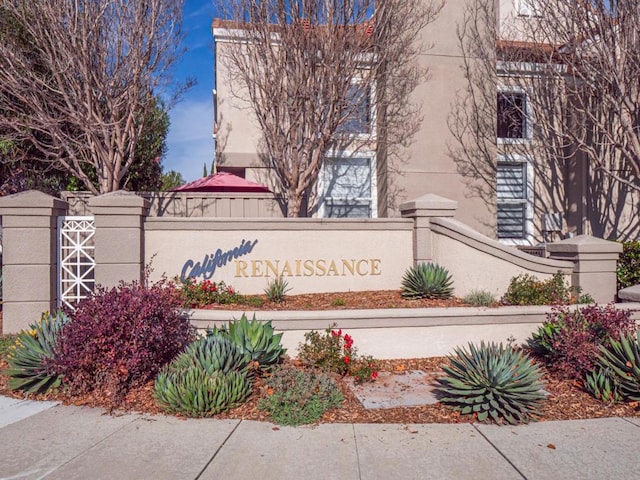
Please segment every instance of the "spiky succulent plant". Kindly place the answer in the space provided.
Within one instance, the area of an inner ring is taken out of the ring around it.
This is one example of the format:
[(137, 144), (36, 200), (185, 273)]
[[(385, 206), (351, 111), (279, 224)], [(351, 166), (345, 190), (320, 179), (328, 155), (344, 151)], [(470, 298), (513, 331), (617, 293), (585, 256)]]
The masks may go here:
[(213, 329), (208, 332), (208, 335), (222, 335), (238, 345), (242, 351), (247, 353), (251, 356), (251, 360), (259, 363), (261, 368), (267, 368), (278, 363), (281, 357), (286, 352), (281, 343), (282, 333), (275, 334), (272, 326), (271, 321), (263, 322), (256, 320), (255, 315), (250, 322), (244, 313), (239, 320), (231, 321), (228, 326)]
[(598, 359), (598, 363), (603, 367), (611, 370), (615, 376), (621, 395), (625, 398), (632, 401), (640, 401), (640, 338), (636, 338), (634, 334), (621, 335), (619, 340), (611, 339), (609, 347), (600, 346), (601, 354)]
[(595, 398), (605, 403), (611, 404), (620, 402), (623, 398), (619, 390), (618, 381), (615, 374), (611, 369), (599, 367), (585, 375), (584, 389)]
[(213, 415), (229, 409), (245, 400), (251, 391), (252, 381), (248, 366), (251, 359), (249, 354), (245, 352), (236, 344), (223, 336), (214, 334), (197, 339), (159, 373), (154, 385), (154, 396), (161, 407), (167, 411), (197, 417)]
[(220, 371), (208, 372), (195, 365), (187, 368), (179, 369), (166, 368), (161, 371), (154, 384), (154, 396), (159, 405), (168, 412), (179, 413), (193, 417), (208, 417), (227, 410), (243, 402), (251, 392), (252, 384), (246, 372), (231, 371), (226, 373)]
[(200, 338), (189, 344), (186, 348), (171, 364), (172, 370), (185, 370), (191, 367), (197, 367), (208, 373), (216, 371), (221, 371), (227, 373), (234, 371), (242, 373), (247, 372), (249, 363), (251, 359), (250, 355), (242, 350), (240, 347), (226, 337), (219, 335), (210, 335)]
[(497, 424), (505, 421), (511, 424), (525, 423), (538, 413), (537, 408), (540, 402), (545, 398), (542, 390), (541, 373), (536, 365), (532, 363), (528, 356), (508, 346), (492, 343), (486, 344), (482, 342), (479, 347), (470, 342), (468, 351), (462, 347), (454, 348), (454, 355), (450, 357), (450, 365), (441, 366), (447, 375), (436, 380), (436, 393), (442, 403), (450, 406), (464, 414), (476, 414), (479, 421), (494, 420)]
[(453, 284), (451, 276), (445, 268), (437, 264), (430, 263), (419, 264), (408, 269), (405, 273), (401, 284), (402, 296), (409, 299), (427, 298), (431, 299), (442, 298), (450, 298), (453, 292)]
[(55, 316), (45, 313), (37, 324), (30, 324), (30, 329), (21, 331), (17, 336), (15, 343), (10, 349), (7, 360), (9, 367), (4, 373), (9, 376), (8, 387), (13, 390), (19, 389), (31, 393), (42, 393), (53, 387), (60, 386), (60, 377), (50, 364), (55, 355), (55, 349), (58, 336), (63, 327), (69, 322), (69, 317), (61, 311), (57, 311)]

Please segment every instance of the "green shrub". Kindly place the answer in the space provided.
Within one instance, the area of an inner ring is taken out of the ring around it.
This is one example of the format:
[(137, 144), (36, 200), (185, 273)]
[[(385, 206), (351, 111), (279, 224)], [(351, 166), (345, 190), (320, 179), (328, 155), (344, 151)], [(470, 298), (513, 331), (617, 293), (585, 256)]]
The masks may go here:
[(18, 335), (12, 335), (6, 334), (8, 335), (0, 335), (0, 359), (6, 358), (15, 345), (16, 340)]
[(623, 335), (617, 340), (612, 340), (608, 346), (601, 346), (598, 361), (599, 365), (603, 368), (608, 369), (612, 372), (618, 385), (620, 394), (626, 399), (632, 401), (640, 401), (640, 339), (633, 333), (630, 332)]
[(578, 303), (591, 303), (592, 301), (588, 295), (584, 295), (579, 299), (576, 291), (565, 283), (563, 275), (559, 272), (548, 279), (543, 281), (532, 275), (524, 274), (512, 278), (508, 288), (502, 299), (503, 302), (510, 305), (542, 305), (567, 304), (578, 301)]
[(312, 423), (320, 419), (327, 410), (339, 407), (344, 398), (335, 382), (327, 374), (313, 370), (301, 370), (291, 367), (280, 367), (274, 371), (272, 376), (266, 379), (267, 395), (260, 400), (259, 408), (269, 413), (273, 421), (278, 424), (293, 426)]
[(55, 357), (58, 337), (62, 329), (69, 321), (68, 316), (59, 310), (54, 317), (46, 312), (38, 323), (30, 325), (30, 330), (21, 332), (17, 335), (14, 345), (8, 349), (7, 361), (9, 368), (4, 372), (9, 378), (8, 387), (13, 390), (19, 389), (31, 393), (43, 393), (52, 388), (58, 387), (61, 381), (60, 376), (52, 361)]
[(496, 299), (494, 295), (490, 291), (484, 290), (473, 290), (467, 295), (463, 298), (463, 302), (470, 305), (475, 306), (489, 306), (496, 303)]
[(616, 272), (617, 274), (617, 286), (618, 290), (624, 288), (638, 284), (640, 284), (640, 241), (627, 241), (622, 244), (623, 250), (618, 259)]
[(428, 299), (443, 298), (451, 298), (453, 291), (452, 280), (450, 274), (445, 268), (433, 263), (427, 263), (417, 265), (408, 269), (405, 273), (402, 282), (402, 296), (409, 299), (428, 298)]
[(280, 303), (284, 300), (286, 293), (290, 291), (291, 289), (288, 284), (287, 280), (285, 280), (283, 276), (278, 276), (278, 277), (269, 281), (264, 291), (269, 301), (276, 303)]
[(612, 340), (618, 339), (621, 333), (634, 332), (636, 323), (630, 318), (630, 311), (618, 309), (613, 305), (591, 305), (581, 307), (558, 306), (547, 315), (547, 319), (539, 329), (527, 341), (527, 345), (532, 354), (546, 363), (549, 369), (557, 372), (567, 378), (582, 380), (586, 374), (592, 371), (596, 365), (600, 345), (608, 346)]
[(184, 280), (178, 280), (179, 284), (179, 289), (185, 308), (197, 308), (212, 304), (235, 304), (240, 303), (242, 296), (238, 294), (233, 287), (227, 285), (222, 281), (216, 283), (209, 280), (205, 280), (198, 282), (192, 278), (188, 278)]
[(243, 305), (246, 305), (255, 308), (259, 308), (263, 306), (265, 302), (263, 299), (257, 296), (247, 296), (241, 295), (239, 299), (239, 303)]
[(240, 319), (229, 322), (229, 324), (220, 328), (214, 328), (207, 332), (207, 335), (220, 335), (225, 337), (239, 346), (240, 350), (247, 353), (250, 357), (252, 361), (257, 362), (261, 368), (268, 368), (278, 363), (286, 352), (281, 343), (282, 333), (275, 334), (271, 321), (263, 322), (256, 320), (255, 315), (250, 322), (244, 313)]
[(312, 330), (304, 334), (305, 341), (299, 345), (298, 359), (305, 365), (311, 367), (344, 375), (348, 373), (350, 364), (354, 353), (353, 341), (352, 337), (347, 334), (343, 334), (342, 330), (335, 330), (336, 325), (334, 323), (322, 333)]
[(505, 421), (511, 424), (526, 422), (539, 413), (537, 409), (544, 396), (540, 380), (542, 375), (539, 369), (525, 354), (508, 346), (482, 343), (478, 347), (470, 342), (468, 350), (458, 347), (454, 349), (455, 355), (450, 357), (450, 365), (443, 365), (442, 369), (448, 375), (437, 379), (436, 393), (442, 403), (450, 406), (464, 414), (477, 414), (478, 421), (486, 421), (491, 419), (497, 423)]
[(334, 323), (322, 333), (312, 330), (304, 334), (305, 341), (299, 345), (298, 358), (302, 364), (310, 367), (343, 375), (352, 375), (356, 382), (374, 381), (377, 376), (377, 361), (370, 356), (363, 357), (359, 356), (352, 337), (343, 333), (341, 329), (336, 330)]
[(346, 306), (346, 301), (342, 298), (337, 298), (331, 302), (331, 306), (336, 307)]

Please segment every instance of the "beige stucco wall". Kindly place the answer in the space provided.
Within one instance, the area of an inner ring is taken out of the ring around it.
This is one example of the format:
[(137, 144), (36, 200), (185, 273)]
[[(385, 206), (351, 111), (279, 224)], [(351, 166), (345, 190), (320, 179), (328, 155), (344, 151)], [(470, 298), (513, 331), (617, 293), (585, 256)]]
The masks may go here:
[(507, 247), (496, 241), (483, 236), (461, 223), (451, 219), (433, 219), (431, 228), (432, 236), (433, 260), (448, 269), (454, 281), (454, 295), (462, 297), (474, 290), (489, 290), (499, 299), (506, 291), (510, 281), (514, 276), (525, 274), (533, 275), (542, 280), (549, 278), (558, 271), (564, 274), (567, 284), (571, 284), (571, 276), (574, 263), (537, 257), (520, 252), (513, 248)]
[[(145, 223), (145, 257), (147, 262), (152, 262), (154, 279), (164, 274), (171, 278), (177, 275), (191, 276), (197, 263), (206, 264), (219, 248), (222, 254), (237, 247), (246, 252), (216, 266), (211, 280), (225, 282), (244, 294), (262, 293), (269, 281), (279, 274), (287, 280), (293, 294), (316, 292), (335, 292), (355, 290), (374, 290), (399, 289), (403, 273), (413, 264), (412, 242), (413, 238), (412, 221), (399, 219), (365, 220), (352, 222), (308, 219), (280, 221), (262, 219), (221, 221), (200, 219), (149, 219)], [(251, 241), (252, 248), (245, 247)]]
[[(398, 217), (400, 203), (428, 193), (434, 193), (459, 201), (459, 218), (484, 233), (493, 234), (494, 215), (482, 201), (471, 197), (462, 177), (457, 172), (456, 164), (447, 156), (447, 145), (452, 139), (447, 124), (448, 115), (456, 94), (465, 84), (461, 69), (462, 61), (458, 49), (455, 27), (462, 15), (464, 2), (446, 2), (437, 20), (426, 28), (422, 39), (426, 47), (419, 58), (420, 64), (430, 69), (430, 78), (416, 89), (414, 96), (417, 103), (422, 104), (422, 125), (411, 146), (403, 152), (392, 168), (388, 202), (392, 207), (387, 216)], [(223, 147), (223, 165), (247, 168), (246, 177), (269, 184), (269, 177), (260, 163), (256, 153), (260, 134), (247, 103), (234, 98), (224, 59), (225, 40), (216, 40), (218, 110), (222, 118), (218, 133), (218, 145)]]

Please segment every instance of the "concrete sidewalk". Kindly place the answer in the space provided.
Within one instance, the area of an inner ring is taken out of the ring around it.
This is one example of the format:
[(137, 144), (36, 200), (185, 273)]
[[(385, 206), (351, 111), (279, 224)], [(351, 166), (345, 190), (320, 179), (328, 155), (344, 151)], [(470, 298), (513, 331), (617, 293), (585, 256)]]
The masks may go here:
[[(33, 412), (0, 427), (0, 479), (181, 479), (400, 479), (573, 479), (640, 478), (640, 462), (636, 459), (640, 445), (640, 419), (617, 418), (560, 422), (544, 422), (514, 427), (460, 424), (391, 425), (387, 424), (331, 424), (298, 428), (278, 427), (268, 423), (234, 420), (183, 420), (172, 417), (140, 415), (109, 416), (97, 409), (41, 404)], [(9, 412), (9, 400), (0, 398)]]

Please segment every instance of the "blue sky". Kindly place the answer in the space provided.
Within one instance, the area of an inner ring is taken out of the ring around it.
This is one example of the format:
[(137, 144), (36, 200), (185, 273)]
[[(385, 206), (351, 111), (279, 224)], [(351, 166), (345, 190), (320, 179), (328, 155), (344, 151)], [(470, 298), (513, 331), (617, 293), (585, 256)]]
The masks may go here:
[(189, 77), (195, 78), (197, 84), (185, 93), (180, 102), (176, 104), (170, 112), (171, 124), (167, 139), (167, 151), (163, 163), (165, 171), (175, 170), (181, 173), (187, 182), (201, 177), (204, 163), (210, 168), (213, 158), (214, 146), (212, 137), (213, 117), (212, 92), (213, 84), (213, 54), (210, 27), (215, 12), (211, 0), (185, 0), (184, 4), (183, 27), (187, 49), (174, 71), (177, 80), (182, 81)]

